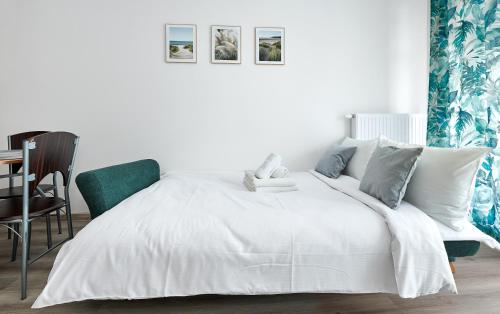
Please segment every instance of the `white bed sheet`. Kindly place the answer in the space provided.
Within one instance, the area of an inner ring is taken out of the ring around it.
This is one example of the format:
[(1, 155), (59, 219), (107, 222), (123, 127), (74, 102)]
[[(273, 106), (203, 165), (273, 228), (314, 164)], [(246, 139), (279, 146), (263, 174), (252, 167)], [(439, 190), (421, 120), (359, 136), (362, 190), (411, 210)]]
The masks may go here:
[(500, 243), (490, 236), (484, 233), (477, 228), (472, 223), (468, 222), (464, 225), (464, 229), (460, 231), (456, 231), (435, 220), (441, 235), (444, 241), (459, 241), (472, 240), (480, 242), (484, 244), (493, 249), (500, 250)]
[[(439, 291), (457, 292), (447, 262), (437, 266), (443, 269), (435, 282), (399, 282), (394, 267), (394, 256), (405, 257), (404, 235), (399, 243), (393, 238), (401, 236), (388, 229), (387, 217), (350, 196), (336, 190), (309, 173), (295, 173), (291, 176), (297, 181), (300, 191), (284, 193), (262, 193), (248, 192), (241, 183), (242, 173), (213, 174), (170, 174), (152, 186), (134, 195), (91, 222), (70, 241), (63, 246), (57, 256), (46, 286), (34, 304), (34, 308), (87, 299), (135, 299), (203, 294), (268, 294), (310, 292), (369, 293), (380, 292), (397, 293), (406, 298)], [(408, 259), (397, 260), (400, 266), (409, 263)], [(407, 288), (402, 293), (401, 284)]]
[[(470, 222), (466, 222), (463, 230), (459, 231), (454, 230), (450, 228), (442, 223), (430, 217), (434, 222), (437, 226), (440, 233), (443, 241), (464, 241), (471, 240), (480, 242), (493, 249), (500, 250), (500, 243), (490, 236), (481, 231)], [(339, 180), (335, 180), (329, 179), (314, 171), (309, 171), (314, 175), (321, 178), (325, 181), (339, 181), (338, 184), (333, 184), (333, 188), (341, 189), (341, 187), (347, 185), (356, 189), (360, 181), (356, 179), (351, 177), (343, 176)], [(403, 206), (408, 206), (407, 204)]]

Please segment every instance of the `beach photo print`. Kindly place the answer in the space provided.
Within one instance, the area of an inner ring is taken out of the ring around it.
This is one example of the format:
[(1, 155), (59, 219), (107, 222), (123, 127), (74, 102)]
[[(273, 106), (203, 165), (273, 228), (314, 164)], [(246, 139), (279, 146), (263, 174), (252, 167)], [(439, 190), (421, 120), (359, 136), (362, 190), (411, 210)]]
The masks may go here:
[(166, 24), (166, 62), (187, 63), (197, 63), (197, 43), (196, 25), (184, 24)]
[(269, 27), (256, 27), (255, 30), (255, 56), (256, 64), (262, 64), (281, 65), (285, 64), (284, 58), (285, 40), (285, 28)]

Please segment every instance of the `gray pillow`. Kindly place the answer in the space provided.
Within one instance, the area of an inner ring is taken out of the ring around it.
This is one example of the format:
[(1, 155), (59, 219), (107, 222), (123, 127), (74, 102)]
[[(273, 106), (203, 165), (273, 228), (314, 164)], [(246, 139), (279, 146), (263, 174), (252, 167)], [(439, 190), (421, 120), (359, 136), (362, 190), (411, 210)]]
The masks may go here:
[(399, 148), (392, 146), (379, 147), (378, 146), (374, 152), (368, 164), (364, 175), (360, 184), (360, 190), (380, 200), (388, 206), (393, 209), (397, 208), (405, 194), (406, 188), (417, 165), (417, 161), (423, 150), (423, 147), (411, 148)]
[(327, 150), (327, 151), (321, 158), (316, 166), (315, 170), (320, 173), (330, 178), (338, 178), (355, 152), (357, 148), (348, 146), (336, 145)]

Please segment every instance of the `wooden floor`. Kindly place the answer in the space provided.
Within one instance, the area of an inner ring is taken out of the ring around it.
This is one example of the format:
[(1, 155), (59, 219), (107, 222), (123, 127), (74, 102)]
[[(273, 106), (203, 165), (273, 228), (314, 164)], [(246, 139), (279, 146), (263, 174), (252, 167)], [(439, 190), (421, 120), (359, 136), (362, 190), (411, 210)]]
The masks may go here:
[[(56, 254), (54, 252), (33, 264), (30, 269), (28, 298), (20, 302), (19, 260), (13, 263), (9, 259), (11, 241), (6, 238), (6, 230), (0, 231), (0, 313), (141, 313), (315, 313), (475, 313), (500, 313), (500, 255), (496, 252), (482, 249), (476, 257), (460, 259), (457, 263), (456, 281), (460, 294), (452, 296), (436, 295), (409, 300), (386, 294), (340, 295), (342, 294), (306, 294), (263, 296), (202, 296), (183, 298), (169, 298), (133, 301), (88, 301), (55, 306), (39, 310), (30, 310), (31, 305), (44, 286)], [(41, 221), (33, 224), (32, 249), (33, 255), (42, 250), (45, 244), (45, 233), (44, 222)], [(78, 231), (86, 224), (85, 217), (76, 217), (75, 227)]]

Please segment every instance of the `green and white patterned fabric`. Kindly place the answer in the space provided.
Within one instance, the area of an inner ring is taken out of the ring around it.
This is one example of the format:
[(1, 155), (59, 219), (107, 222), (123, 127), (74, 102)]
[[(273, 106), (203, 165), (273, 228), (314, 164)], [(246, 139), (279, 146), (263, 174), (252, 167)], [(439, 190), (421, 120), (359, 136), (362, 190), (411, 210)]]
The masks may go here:
[(485, 146), (493, 148), (493, 153), (486, 157), (477, 175), (476, 188), (470, 219), (482, 230), (500, 240), (500, 149), (498, 145), (500, 129), (500, 19), (498, 7), (499, 0), (431, 0), (429, 99), (427, 144), (431, 146), (448, 147)]

